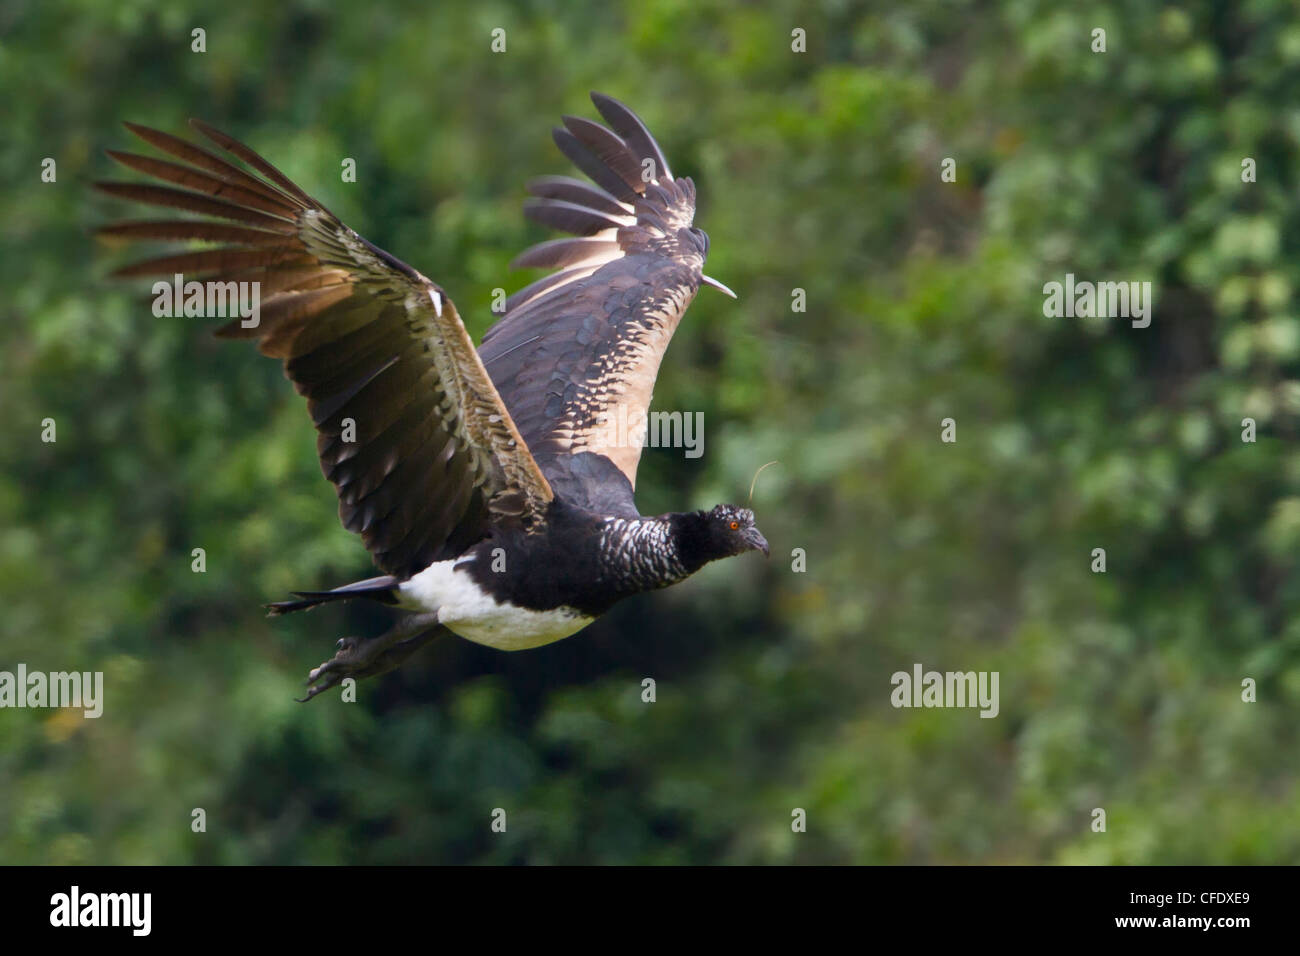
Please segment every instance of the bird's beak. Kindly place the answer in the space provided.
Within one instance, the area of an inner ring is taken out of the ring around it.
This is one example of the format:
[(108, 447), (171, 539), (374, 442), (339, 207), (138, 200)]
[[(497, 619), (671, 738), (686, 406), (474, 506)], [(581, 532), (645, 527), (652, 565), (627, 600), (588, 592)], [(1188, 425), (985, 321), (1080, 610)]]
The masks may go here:
[(735, 292), (720, 282), (710, 277), (701, 275), (702, 282), (715, 288), (734, 299), (738, 298)]
[(765, 557), (770, 557), (770, 551), (768, 543), (762, 534), (756, 528), (752, 528), (747, 531), (745, 536), (747, 542), (753, 549), (762, 551)]

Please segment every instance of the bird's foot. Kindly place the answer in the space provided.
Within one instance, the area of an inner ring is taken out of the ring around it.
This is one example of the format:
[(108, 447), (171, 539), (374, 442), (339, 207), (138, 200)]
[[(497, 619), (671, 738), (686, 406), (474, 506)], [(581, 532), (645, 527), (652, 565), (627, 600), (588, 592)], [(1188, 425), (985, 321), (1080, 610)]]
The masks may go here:
[(350, 636), (339, 639), (335, 655), (311, 671), (307, 679), (307, 693), (299, 702), (305, 702), (338, 685), (346, 678), (360, 679), (385, 673), (401, 665), (418, 649), (438, 635), (441, 629), (437, 627), (436, 614), (425, 614), (408, 617), (390, 631), (376, 638), (366, 639)]
[(364, 676), (363, 671), (379, 653), (380, 639), (365, 640), (350, 636), (342, 638), (336, 643), (337, 651), (333, 657), (310, 671), (307, 681), (308, 688), (305, 697), (298, 700), (304, 702), (327, 690), (336, 686), (346, 677), (358, 678)]

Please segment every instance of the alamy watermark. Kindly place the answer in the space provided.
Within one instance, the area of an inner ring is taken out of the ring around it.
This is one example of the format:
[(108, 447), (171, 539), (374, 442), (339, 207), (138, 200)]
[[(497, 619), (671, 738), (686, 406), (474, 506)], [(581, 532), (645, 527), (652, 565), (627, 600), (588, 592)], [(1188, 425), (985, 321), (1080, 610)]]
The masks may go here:
[(25, 663), (18, 663), (16, 672), (0, 671), (0, 708), (67, 708), (82, 709), (86, 718), (99, 718), (103, 711), (103, 672), (56, 672), (28, 671)]
[(79, 885), (72, 885), (68, 893), (57, 893), (51, 896), (50, 925), (54, 927), (119, 927), (130, 928), (134, 936), (148, 936), (151, 931), (151, 912), (152, 894), (148, 892), (116, 893), (81, 892)]
[(640, 407), (621, 404), (610, 411), (601, 413), (597, 419), (594, 446), (602, 448), (631, 448), (653, 447), (684, 448), (684, 457), (692, 459), (701, 457), (704, 449), (704, 412), (670, 412), (656, 411), (648, 414)]
[(1151, 323), (1152, 291), (1150, 281), (1107, 281), (1096, 283), (1089, 281), (1076, 281), (1073, 273), (1067, 273), (1064, 283), (1050, 280), (1043, 287), (1044, 300), (1043, 313), (1048, 318), (1117, 318), (1131, 318), (1132, 328), (1147, 328)]
[(152, 309), (154, 316), (161, 317), (239, 318), (241, 328), (256, 328), (260, 323), (260, 281), (185, 281), (182, 274), (176, 273), (170, 283), (162, 280), (155, 282), (151, 290), (154, 297)]
[(891, 704), (896, 708), (971, 708), (980, 707), (980, 718), (995, 718), (1000, 711), (999, 694), (999, 672), (950, 672), (924, 671), (921, 663), (915, 663), (911, 673), (904, 671), (895, 672), (890, 679), (894, 689), (891, 695)]

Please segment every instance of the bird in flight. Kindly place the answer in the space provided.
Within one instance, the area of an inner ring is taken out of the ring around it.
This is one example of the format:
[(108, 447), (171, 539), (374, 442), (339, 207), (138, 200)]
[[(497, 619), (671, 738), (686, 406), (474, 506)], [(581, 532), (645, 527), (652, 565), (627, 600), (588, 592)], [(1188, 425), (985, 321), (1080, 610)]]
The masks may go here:
[[(166, 184), (99, 182), (98, 189), (123, 199), (185, 211), (204, 218), (131, 220), (104, 226), (100, 234), (127, 240), (199, 240), (220, 245), (155, 258), (117, 270), (117, 276), (174, 276), (211, 284), (258, 283), (261, 309), (255, 324), (237, 319), (218, 329), (217, 336), (256, 339), (262, 354), (282, 360), (286, 375), (308, 402), (322, 471), (336, 488), (343, 527), (360, 535), (382, 575), (269, 606), (276, 615), (339, 600), (368, 598), (408, 612), (381, 637), (340, 639), (334, 656), (309, 672), (305, 701), (343, 681), (387, 672), (445, 631), (503, 651), (538, 647), (574, 634), (627, 596), (677, 583), (713, 560), (769, 548), (749, 509), (723, 503), (710, 510), (642, 516), (633, 501), (636, 475), (652, 391), (664, 350), (702, 283), (732, 292), (703, 273), (709, 237), (693, 225), (696, 192), (691, 178), (673, 176), (659, 146), (635, 113), (612, 97), (593, 93), (591, 99), (609, 127), (570, 115), (552, 133), (556, 145), (593, 183), (554, 175), (529, 182), (528, 218), (573, 235), (541, 243), (522, 253), (514, 265), (554, 270), (509, 298), (503, 315), (476, 350), (454, 306), (439, 284), (362, 238), (250, 148), (198, 120), (190, 124), (221, 152), (129, 122), (129, 130), (170, 159), (109, 150), (113, 160)], [(634, 434), (609, 426), (614, 420), (632, 422)]]

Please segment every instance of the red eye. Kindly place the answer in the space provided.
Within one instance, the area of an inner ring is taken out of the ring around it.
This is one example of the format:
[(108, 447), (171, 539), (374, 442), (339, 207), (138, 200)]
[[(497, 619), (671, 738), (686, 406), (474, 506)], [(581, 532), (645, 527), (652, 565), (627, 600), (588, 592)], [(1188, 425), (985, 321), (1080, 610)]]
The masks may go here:
[(730, 522), (730, 529), (734, 531), (734, 530), (738, 530), (739, 526), (738, 522), (734, 520)]

